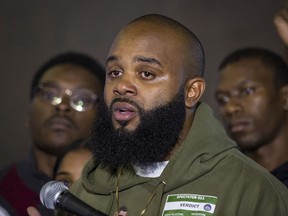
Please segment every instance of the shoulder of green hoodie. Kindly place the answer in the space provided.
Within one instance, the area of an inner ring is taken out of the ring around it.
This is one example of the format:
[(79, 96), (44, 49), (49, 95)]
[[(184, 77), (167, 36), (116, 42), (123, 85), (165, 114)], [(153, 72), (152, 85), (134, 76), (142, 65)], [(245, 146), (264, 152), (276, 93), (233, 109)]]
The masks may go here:
[[(139, 185), (145, 185), (148, 190), (161, 182), (165, 182), (165, 186), (157, 191), (156, 197), (161, 197), (159, 202), (151, 203), (147, 210), (152, 209), (151, 212), (162, 212), (165, 207), (167, 195), (176, 194), (194, 194), (217, 197), (217, 201), (214, 215), (249, 215), (253, 216), (268, 215), (288, 215), (288, 191), (286, 187), (267, 171), (263, 168), (237, 150), (236, 144), (227, 136), (224, 128), (218, 120), (213, 115), (212, 111), (205, 103), (201, 103), (197, 108), (196, 114), (191, 128), (187, 137), (175, 154), (171, 158), (167, 166), (160, 177), (152, 179), (136, 176), (134, 172), (130, 170), (126, 170), (121, 176), (120, 192), (126, 190), (130, 189), (134, 187), (139, 189)], [(99, 203), (100, 209), (107, 213), (112, 211), (106, 207), (115, 205), (113, 195), (115, 192), (116, 172), (107, 167), (90, 161), (83, 171), (82, 180), (75, 184), (72, 190), (75, 194), (90, 204), (97, 208), (96, 198), (96, 194), (103, 198), (104, 202)], [(136, 208), (137, 202), (134, 203)]]

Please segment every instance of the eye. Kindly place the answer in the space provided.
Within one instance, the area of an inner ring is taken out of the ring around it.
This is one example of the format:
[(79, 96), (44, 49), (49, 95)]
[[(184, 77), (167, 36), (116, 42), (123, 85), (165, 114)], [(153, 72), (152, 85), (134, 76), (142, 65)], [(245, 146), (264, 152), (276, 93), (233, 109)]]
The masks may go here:
[(256, 89), (255, 87), (247, 87), (242, 89), (241, 90), (241, 95), (250, 95), (254, 93)]
[(141, 71), (139, 74), (139, 76), (143, 78), (143, 79), (152, 80), (155, 76), (152, 72), (148, 71)]
[(69, 180), (63, 180), (63, 183), (69, 188), (71, 185), (73, 183)]
[(119, 70), (113, 70), (109, 72), (108, 75), (108, 76), (113, 78), (118, 77), (122, 75), (122, 72)]
[(219, 105), (224, 105), (229, 102), (229, 98), (230, 99), (228, 95), (217, 95), (216, 97), (216, 101), (217, 101)]
[(54, 99), (58, 97), (58, 92), (56, 90), (47, 88), (42, 88), (44, 89), (41, 89), (39, 93), (41, 97), (45, 100), (51, 101), (56, 100)]
[(96, 98), (94, 98), (89, 95), (73, 95), (73, 97), (71, 97), (72, 100), (75, 105), (75, 106), (79, 106), (84, 107), (91, 105), (94, 103)]

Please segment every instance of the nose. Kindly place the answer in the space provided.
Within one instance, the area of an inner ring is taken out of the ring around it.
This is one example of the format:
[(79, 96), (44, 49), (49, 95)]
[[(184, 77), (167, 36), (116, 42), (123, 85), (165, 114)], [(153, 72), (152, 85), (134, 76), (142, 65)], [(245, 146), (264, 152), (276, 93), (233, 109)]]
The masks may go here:
[(58, 112), (68, 113), (71, 112), (72, 109), (69, 103), (69, 98), (68, 96), (64, 96), (60, 104), (56, 105), (55, 106), (55, 110)]
[(125, 74), (121, 76), (122, 77), (118, 79), (116, 84), (114, 88), (113, 89), (113, 93), (118, 96), (125, 96), (123, 95), (131, 96), (135, 96), (137, 94), (137, 90), (135, 80), (133, 78), (126, 74)]
[(236, 101), (232, 99), (230, 99), (229, 102), (228, 102), (224, 105), (222, 109), (225, 116), (231, 116), (239, 114), (243, 109), (243, 107), (240, 101)]

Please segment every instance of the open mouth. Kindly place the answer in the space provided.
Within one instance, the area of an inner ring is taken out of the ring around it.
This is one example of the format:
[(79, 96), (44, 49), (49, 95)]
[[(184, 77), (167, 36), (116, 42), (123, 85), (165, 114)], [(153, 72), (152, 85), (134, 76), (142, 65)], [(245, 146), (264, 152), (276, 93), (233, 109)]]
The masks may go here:
[(136, 116), (137, 112), (135, 107), (132, 105), (126, 102), (116, 102), (113, 106), (113, 116), (116, 121), (129, 121)]

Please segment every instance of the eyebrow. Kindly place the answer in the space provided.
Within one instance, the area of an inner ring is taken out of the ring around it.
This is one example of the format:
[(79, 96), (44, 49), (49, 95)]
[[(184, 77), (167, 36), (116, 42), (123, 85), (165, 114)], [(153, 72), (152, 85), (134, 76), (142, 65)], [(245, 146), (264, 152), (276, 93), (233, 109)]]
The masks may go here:
[(143, 62), (156, 65), (161, 66), (159, 67), (163, 68), (162, 64), (157, 59), (149, 57), (140, 56), (136, 56), (135, 59), (136, 62)]
[[(136, 62), (142, 62), (154, 65), (160, 66), (162, 69), (163, 67), (159, 60), (156, 59), (151, 57), (137, 56), (135, 57), (134, 57), (133, 61)], [(109, 56), (106, 61), (106, 65), (111, 62), (116, 62), (120, 60), (120, 58), (116, 56)]]
[[(46, 87), (51, 87), (56, 88), (60, 90), (63, 89), (67, 89), (65, 88), (64, 88), (57, 83), (58, 82), (47, 80), (49, 81), (39, 82), (39, 85), (42, 85)], [(78, 90), (87, 90), (93, 92), (95, 95), (96, 93), (97, 92), (90, 87), (84, 84), (80, 84), (80, 85), (73, 88), (67, 88), (73, 91)]]
[[(253, 80), (249, 79), (245, 79), (243, 80), (238, 83), (237, 84), (235, 87), (237, 89), (238, 89), (244, 85), (251, 84), (251, 83), (255, 85), (255, 83), (258, 84)], [(217, 96), (219, 94), (228, 94), (228, 91), (226, 90), (220, 90), (222, 89), (218, 90), (216, 88), (215, 92), (215, 96)]]
[(106, 61), (106, 67), (108, 63), (112, 62), (119, 61), (119, 58), (116, 56), (109, 56)]

